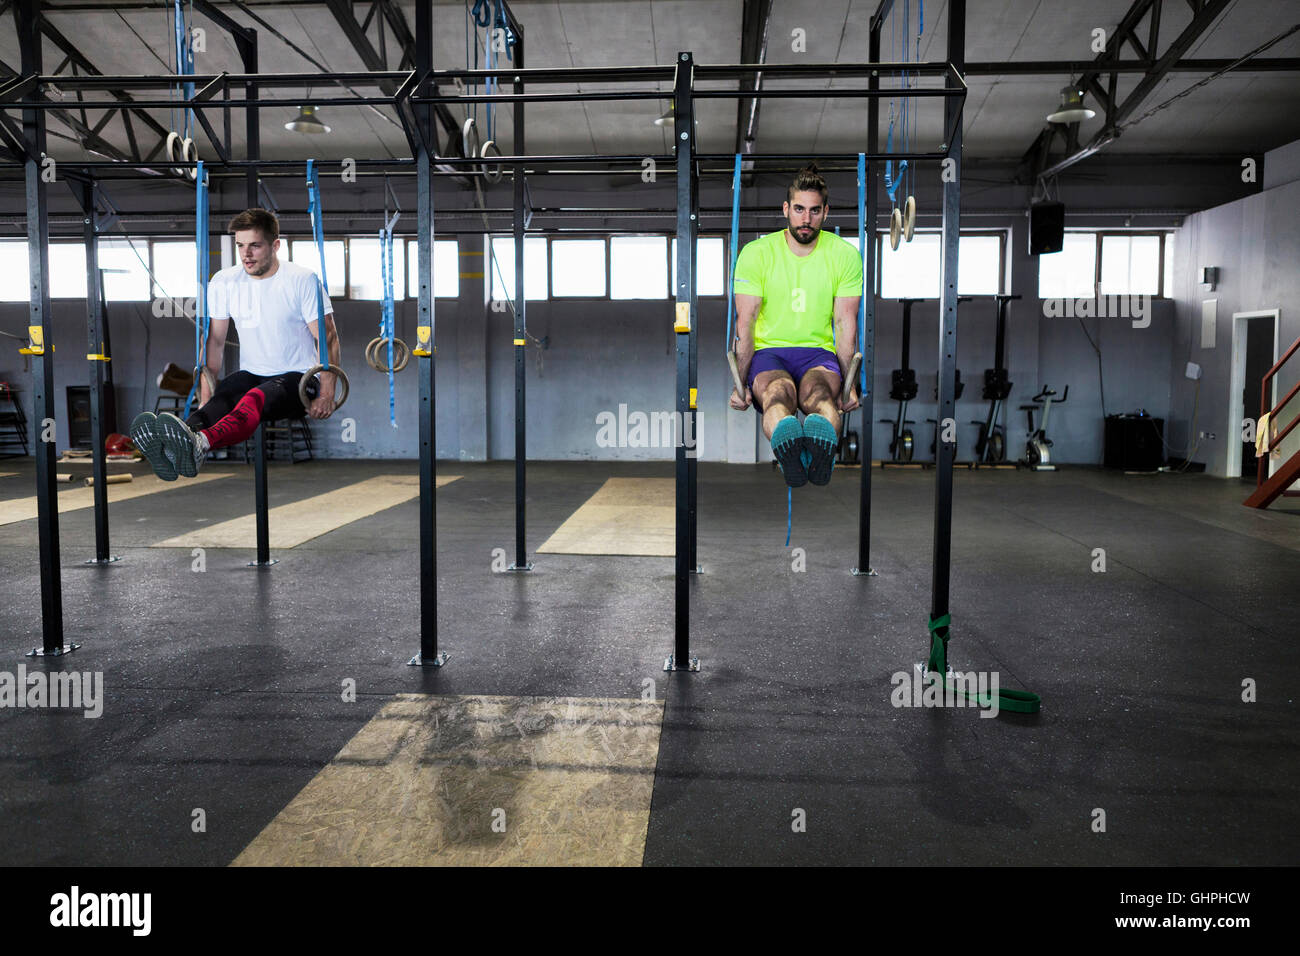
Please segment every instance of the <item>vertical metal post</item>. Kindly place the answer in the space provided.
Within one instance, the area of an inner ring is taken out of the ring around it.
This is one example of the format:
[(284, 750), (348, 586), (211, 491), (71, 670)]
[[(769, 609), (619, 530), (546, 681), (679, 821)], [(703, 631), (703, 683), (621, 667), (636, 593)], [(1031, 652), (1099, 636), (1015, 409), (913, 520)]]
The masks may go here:
[[(512, 173), (514, 210), (513, 233), (515, 262), (513, 347), (515, 374), (515, 559), (508, 569), (512, 571), (530, 571), (533, 566), (527, 559), (526, 538), (526, 472), (527, 466), (526, 433), (526, 361), (527, 357), (526, 300), (524, 285), (524, 254), (526, 183), (523, 166), (515, 166)], [(514, 104), (513, 125), (514, 155), (525, 155), (525, 104), (521, 101)], [(519, 36), (515, 45), (514, 62), (518, 69), (524, 68), (523, 37)], [(513, 84), (513, 93), (521, 94), (525, 85), (516, 77)], [(490, 258), (487, 263), (490, 271)]]
[[(53, 362), (54, 343), (49, 290), (49, 226), (45, 175), (57, 167), (45, 163), (46, 135), (45, 111), (23, 110), (23, 132), (27, 155), (25, 165), (27, 226), (29, 246), (29, 336), (32, 340), (33, 400), (37, 493), (39, 554), (42, 616), (42, 647), (31, 651), (27, 656), (55, 656), (75, 650), (79, 644), (64, 644), (58, 528), (57, 492), (55, 486), (55, 444), (53, 433), (55, 414)], [(42, 73), (39, 0), (17, 0), (15, 12), (23, 76)]]
[[(436, 429), (434, 305), (432, 274), (434, 205), (432, 167), (428, 141), (433, 134), (431, 106), (423, 104), (414, 107), (418, 132), (416, 150), (417, 184), (418, 341), (413, 353), (418, 359), (419, 379), (420, 503), (420, 653), (408, 661), (409, 665), (441, 667), (447, 661), (447, 654), (438, 650), (437, 637), (436, 472)], [(417, 0), (415, 5), (416, 25), (415, 67), (421, 77), (417, 90), (419, 96), (431, 95), (431, 83), (426, 77), (432, 66), (432, 0)]]
[(76, 179), (74, 190), (83, 213), (83, 240), (85, 252), (87, 288), (87, 332), (92, 434), (92, 468), (94, 480), (94, 518), (97, 556), (86, 564), (103, 564), (115, 562), (120, 558), (110, 555), (104, 432), (103, 422), (106, 381), (105, 370), (109, 355), (103, 307), (103, 284), (98, 259), (98, 236), (96, 227), (95, 186), (93, 178)]
[(698, 426), (698, 331), (694, 317), (698, 315), (698, 247), (700, 223), (699, 180), (694, 164), (692, 164), (690, 218), (691, 233), (690, 250), (690, 301), (692, 320), (689, 335), (689, 422), (682, 421), (682, 440), (689, 436), (692, 444), (687, 448), (688, 482), (689, 542), (688, 568), (691, 573), (699, 573), (703, 570), (698, 563), (697, 550), (697, 474), (699, 445)]
[[(941, 432), (945, 421), (954, 417), (954, 406), (957, 333), (958, 269), (962, 151), (962, 101), (952, 97), (945, 97), (945, 129), (953, 130), (953, 141), (946, 144), (947, 154), (943, 191), (941, 298), (939, 337), (939, 403), (936, 416)], [(952, 473), (955, 443), (938, 440), (936, 444), (936, 478), (931, 622), (948, 615), (951, 553)], [(966, 1), (951, 0), (948, 13), (948, 59), (958, 71), (964, 71)], [(946, 642), (949, 631), (945, 625), (934, 632)]]
[[(694, 195), (697, 174), (695, 162), (695, 130), (693, 96), (693, 54), (685, 52), (678, 54), (674, 87), (674, 146), (676, 158), (677, 240), (676, 263), (677, 275), (674, 310), (674, 327), (676, 343), (676, 419), (694, 431), (694, 412), (691, 399), (693, 337), (697, 319), (694, 294), (693, 254), (695, 226), (692, 222)], [(664, 670), (699, 670), (699, 659), (691, 657), (689, 635), (690, 571), (692, 566), (691, 513), (693, 500), (692, 473), (684, 441), (676, 446), (675, 597), (675, 652), (665, 660)]]
[[(862, 339), (857, 345), (862, 355), (862, 379), (864, 383), (860, 396), (859, 457), (861, 462), (859, 508), (859, 546), (856, 566), (852, 568), (852, 574), (872, 576), (876, 573), (870, 564), (871, 496), (874, 413), (875, 303), (877, 248), (876, 235), (878, 176), (874, 163), (868, 163), (865, 184), (865, 207), (861, 240), (864, 280)], [(875, 155), (879, 148), (879, 100), (875, 96), (868, 98), (868, 153)], [(878, 15), (871, 23), (869, 38), (869, 62), (878, 64), (880, 55), (880, 34), (883, 18)], [(868, 79), (868, 89), (879, 89), (879, 76), (874, 73)]]
[[(265, 423), (259, 423), (254, 436), (254, 477), (256, 544), (256, 559), (250, 566), (267, 567), (279, 562), (270, 558), (269, 547), (269, 528)], [(249, 106), (245, 111), (246, 126), (247, 160), (255, 162), (260, 159), (260, 139), (259, 108)], [(245, 74), (255, 74), (258, 69), (258, 49), (256, 32), (249, 30), (247, 43), (241, 44), (240, 49)], [(248, 208), (258, 207), (260, 203), (258, 169), (254, 166), (249, 166), (246, 173), (246, 204)], [(249, 100), (258, 100), (259, 94), (256, 84), (250, 81), (245, 84), (245, 97)], [(323, 329), (318, 334), (325, 334)]]

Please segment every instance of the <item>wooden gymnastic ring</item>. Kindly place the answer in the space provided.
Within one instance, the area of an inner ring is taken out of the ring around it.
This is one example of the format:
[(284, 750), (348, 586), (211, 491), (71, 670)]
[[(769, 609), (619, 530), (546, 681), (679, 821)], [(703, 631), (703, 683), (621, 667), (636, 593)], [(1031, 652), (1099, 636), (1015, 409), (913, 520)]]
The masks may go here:
[[(168, 160), (175, 162), (180, 162), (184, 160), (184, 149), (182, 137), (174, 131), (170, 131), (167, 136), (165, 150)], [(179, 176), (184, 174), (185, 171), (180, 167), (173, 167), (173, 172)], [(176, 152), (179, 145), (180, 153)]]
[(903, 225), (902, 214), (898, 208), (894, 208), (891, 214), (890, 223), (889, 241), (892, 250), (898, 250), (902, 235)]
[[(217, 380), (215, 375), (205, 366), (195, 367), (192, 374), (196, 383), (201, 373), (209, 385), (210, 391), (209, 401), (217, 388)], [(201, 391), (196, 392), (196, 396), (201, 402)]]
[[(193, 139), (187, 137), (182, 142), (182, 159), (186, 162), (191, 162), (197, 164), (199, 157), (196, 144)], [(186, 173), (191, 180), (196, 181), (198, 174), (197, 165), (192, 168), (187, 168)]]
[[(481, 168), (484, 179), (490, 184), (495, 185), (503, 179), (503, 170), (501, 165), (490, 166), (486, 164)], [(502, 155), (501, 150), (493, 140), (489, 140), (480, 147), (479, 156), (484, 159), (489, 158), (489, 150), (493, 150), (498, 158)]]
[(331, 414), (341, 408), (348, 398), (350, 387), (348, 377), (341, 367), (332, 365), (328, 367), (319, 364), (304, 372), (300, 379), (298, 391), (299, 397), (304, 409), (310, 409), (311, 401), (306, 394), (307, 384), (318, 372), (329, 372), (335, 374), (343, 385), (342, 398), (335, 402)]
[[(375, 370), (386, 374), (389, 370), (387, 364), (381, 362), (381, 355), (388, 341), (387, 337), (376, 337), (366, 346), (365, 355), (367, 364)], [(405, 368), (408, 363), (411, 351), (404, 341), (399, 338), (394, 338), (393, 342), (394, 356), (394, 373), (399, 372)]]
[(916, 205), (915, 198), (909, 195), (906, 199), (903, 216), (903, 239), (908, 242), (912, 241), (916, 220)]

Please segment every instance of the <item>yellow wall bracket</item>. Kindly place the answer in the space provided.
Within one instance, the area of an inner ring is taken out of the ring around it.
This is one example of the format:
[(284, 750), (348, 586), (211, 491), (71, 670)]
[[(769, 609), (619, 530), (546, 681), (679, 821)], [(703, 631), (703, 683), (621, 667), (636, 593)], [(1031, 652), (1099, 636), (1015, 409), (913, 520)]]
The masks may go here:
[(678, 333), (689, 333), (691, 330), (690, 302), (678, 302), (676, 305), (674, 331)]

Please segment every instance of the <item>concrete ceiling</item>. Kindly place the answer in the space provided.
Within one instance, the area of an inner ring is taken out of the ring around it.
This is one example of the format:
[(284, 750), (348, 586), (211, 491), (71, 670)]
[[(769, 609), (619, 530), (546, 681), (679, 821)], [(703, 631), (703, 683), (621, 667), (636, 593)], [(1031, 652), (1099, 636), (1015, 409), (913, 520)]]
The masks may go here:
[[(692, 51), (700, 64), (738, 62), (743, 0), (514, 0), (512, 7), (526, 31), (528, 67), (607, 67), (672, 63), (678, 51)], [(1300, 138), (1294, 73), (1239, 73), (1223, 76), (1128, 129), (1106, 152), (1154, 156), (1184, 153), (1235, 155), (1258, 153)], [(1129, 0), (1003, 0), (969, 0), (967, 30), (967, 61), (1090, 61), (1093, 29), (1113, 30), (1129, 7)], [(79, 2), (74, 10), (47, 3), (47, 16), (103, 74), (170, 73), (170, 5)], [(527, 108), (528, 153), (667, 153), (670, 133), (652, 123), (667, 107), (667, 99), (640, 103), (534, 104)], [(970, 77), (965, 123), (966, 156), (984, 159), (1018, 159), (1034, 141), (1069, 75)], [(774, 0), (768, 52), (769, 63), (866, 61), (869, 19), (879, 0)], [(282, 129), (296, 111), (287, 107), (264, 109), (261, 128), (263, 158), (409, 156), (406, 142), (390, 111), (338, 106), (321, 110), (333, 133), (313, 138)], [(769, 100), (762, 107), (757, 148), (761, 152), (857, 151), (866, 148), (866, 102), (824, 98)], [(1288, 28), (1297, 17), (1295, 0), (1237, 0), (1185, 55), (1194, 58), (1236, 58)], [(333, 70), (364, 70), (362, 61), (323, 4), (253, 2), (248, 4), (277, 31)], [(436, 67), (462, 68), (466, 61), (465, 11), (460, 0), (434, 0)], [(700, 149), (731, 153), (736, 145), (736, 102), (713, 99), (699, 103)], [(234, 44), (225, 33), (196, 15), (195, 23), (207, 25), (207, 53), (198, 55), (197, 72), (241, 71)], [(262, 70), (269, 72), (305, 72), (317, 69), (267, 30), (258, 27)], [(926, 3), (921, 60), (945, 58), (947, 2)], [(941, 100), (934, 100), (918, 112), (916, 142), (932, 149), (941, 139)], [(1136, 115), (1193, 86), (1204, 74), (1176, 73), (1160, 81)], [(1160, 53), (1191, 19), (1186, 0), (1164, 0)], [(0, 60), (16, 68), (20, 58), (9, 12), (0, 31)], [(1300, 57), (1300, 32), (1262, 54), (1267, 58)], [(50, 151), (57, 159), (85, 156), (76, 142), (55, 138)], [(512, 152), (510, 106), (497, 112), (501, 147)], [(104, 136), (125, 150), (127, 142), (119, 120), (104, 130)], [(64, 58), (48, 40), (43, 53), (47, 72)], [(1101, 125), (1100, 117), (1082, 124), (1080, 137), (1085, 143)], [(806, 32), (806, 53), (791, 49), (794, 30)], [(236, 21), (252, 23), (239, 7), (221, 4)], [(1137, 83), (1138, 75), (1121, 77), (1120, 97)], [(235, 119), (235, 153), (242, 156), (241, 120)], [(413, 30), (415, 3), (400, 3)], [(168, 129), (174, 122), (164, 109), (152, 113)], [(794, 87), (797, 82), (771, 79), (769, 88)], [(339, 96), (337, 87), (315, 87), (315, 92)], [(299, 92), (286, 90), (264, 95), (291, 98)], [(889, 26), (881, 58), (889, 59)], [(593, 82), (581, 90), (613, 88)], [(389, 63), (398, 65), (390, 42)], [(827, 80), (803, 88), (825, 88)]]

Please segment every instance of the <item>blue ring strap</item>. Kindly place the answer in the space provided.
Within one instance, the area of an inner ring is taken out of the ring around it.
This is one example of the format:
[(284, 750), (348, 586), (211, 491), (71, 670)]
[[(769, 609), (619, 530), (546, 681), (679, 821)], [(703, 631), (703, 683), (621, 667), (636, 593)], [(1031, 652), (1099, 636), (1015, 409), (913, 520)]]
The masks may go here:
[(732, 324), (734, 313), (734, 276), (738, 255), (739, 205), (742, 165), (742, 155), (736, 153), (733, 177), (733, 194), (730, 241), (730, 270), (728, 274), (727, 293), (727, 314), (725, 352), (732, 352)]

